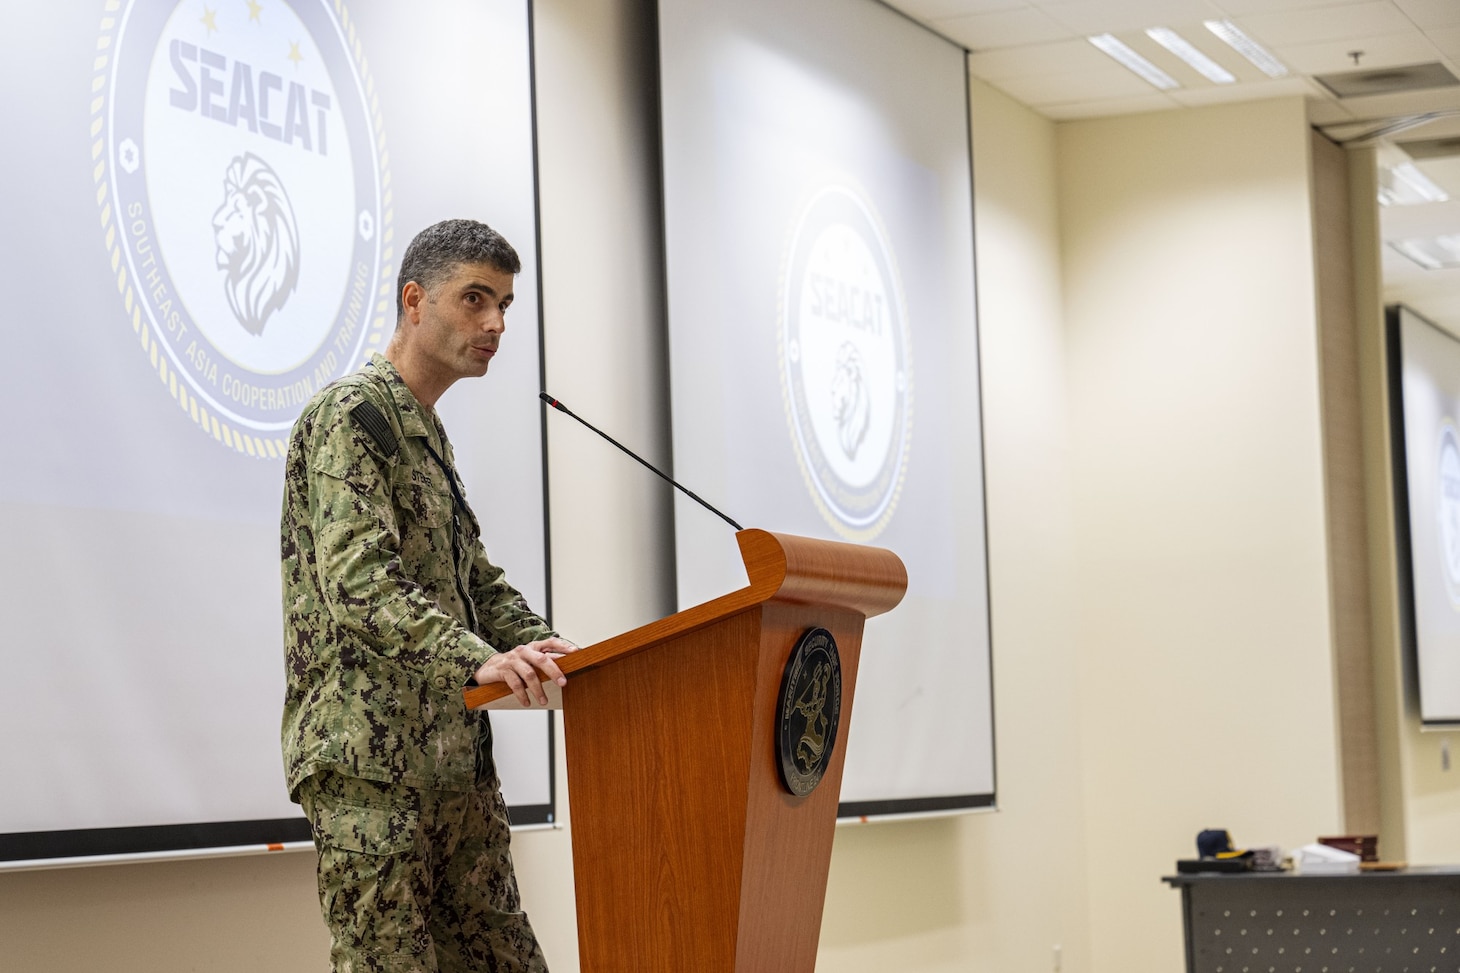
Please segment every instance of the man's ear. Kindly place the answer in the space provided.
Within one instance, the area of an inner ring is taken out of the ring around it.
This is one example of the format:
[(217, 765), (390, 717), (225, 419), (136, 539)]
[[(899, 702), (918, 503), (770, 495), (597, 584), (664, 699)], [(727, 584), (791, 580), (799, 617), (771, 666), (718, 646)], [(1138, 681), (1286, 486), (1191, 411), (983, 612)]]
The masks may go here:
[(403, 285), (401, 296), (404, 318), (412, 324), (419, 324), (422, 306), (426, 300), (426, 293), (418, 282), (410, 280)]

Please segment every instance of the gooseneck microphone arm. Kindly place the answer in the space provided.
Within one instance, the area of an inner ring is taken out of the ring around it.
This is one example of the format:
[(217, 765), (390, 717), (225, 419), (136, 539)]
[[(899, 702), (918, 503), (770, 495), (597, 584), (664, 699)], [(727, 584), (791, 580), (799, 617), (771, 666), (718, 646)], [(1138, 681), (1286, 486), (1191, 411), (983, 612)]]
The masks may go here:
[(670, 477), (607, 434), (582, 418), (543, 390), (538, 397), (549, 406), (571, 417), (609, 442), (648, 469), (739, 531), (744, 529), (740, 525), (697, 495)]

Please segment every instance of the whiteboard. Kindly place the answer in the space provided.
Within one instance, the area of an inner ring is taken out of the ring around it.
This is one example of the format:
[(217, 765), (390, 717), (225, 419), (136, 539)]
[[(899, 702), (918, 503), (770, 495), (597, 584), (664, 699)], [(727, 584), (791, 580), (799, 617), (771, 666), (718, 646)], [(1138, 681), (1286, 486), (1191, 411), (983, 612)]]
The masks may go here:
[[(491, 555), (539, 611), (547, 611), (538, 288), (528, 4), (523, 0), (434, 0), (408, 5), (296, 0), (211, 5), (135, 2), (21, 5), (0, 44), (3, 127), (27, 136), (0, 159), (0, 259), (10, 299), (8, 379), (0, 388), (10, 439), (0, 506), (13, 545), (0, 573), (7, 678), (0, 683), (1, 862), (171, 852), (306, 841), (309, 829), (285, 792), (279, 736), (284, 679), (278, 554), (283, 441), (312, 390), (355, 367), (390, 336), (399, 256), (414, 232), (444, 217), (477, 217), (502, 231), (524, 258), (506, 338), (489, 377), (448, 391), (440, 408)], [(493, 715), (503, 787), (517, 823), (553, 819), (551, 716), (530, 713)]]

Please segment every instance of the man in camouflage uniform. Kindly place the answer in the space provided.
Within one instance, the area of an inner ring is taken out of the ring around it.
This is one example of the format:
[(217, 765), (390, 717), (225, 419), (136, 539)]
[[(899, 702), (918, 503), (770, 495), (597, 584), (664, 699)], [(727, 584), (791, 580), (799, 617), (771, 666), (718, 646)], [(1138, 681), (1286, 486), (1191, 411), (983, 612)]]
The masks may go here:
[(466, 710), (460, 693), (467, 683), (505, 682), (523, 705), (546, 702), (540, 679), (566, 683), (553, 658), (576, 647), (556, 636), (488, 560), (434, 404), (456, 379), (484, 375), (497, 349), (520, 261), (508, 242), (484, 224), (456, 219), (423, 230), (406, 250), (398, 277), (398, 326), (387, 348), (356, 373), (320, 390), (294, 426), (288, 451), (282, 522), (282, 559), (287, 677), (282, 739), (288, 787), (311, 821), (319, 859), (319, 886), (335, 971), (546, 971), (546, 964), (519, 901), (509, 853), (508, 823), (494, 768), (487, 715)]

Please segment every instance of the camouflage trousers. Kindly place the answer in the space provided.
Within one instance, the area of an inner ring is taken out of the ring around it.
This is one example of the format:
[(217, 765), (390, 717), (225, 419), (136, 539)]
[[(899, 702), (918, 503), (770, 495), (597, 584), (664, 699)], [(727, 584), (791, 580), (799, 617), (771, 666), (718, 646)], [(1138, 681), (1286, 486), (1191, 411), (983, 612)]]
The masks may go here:
[(301, 783), (298, 796), (312, 827), (319, 858), (318, 881), (322, 910), (332, 938), (331, 957), (334, 973), (547, 973), (546, 963), (520, 902), (510, 856), (507, 811), (494, 780), (470, 793), (422, 790), (322, 772)]

